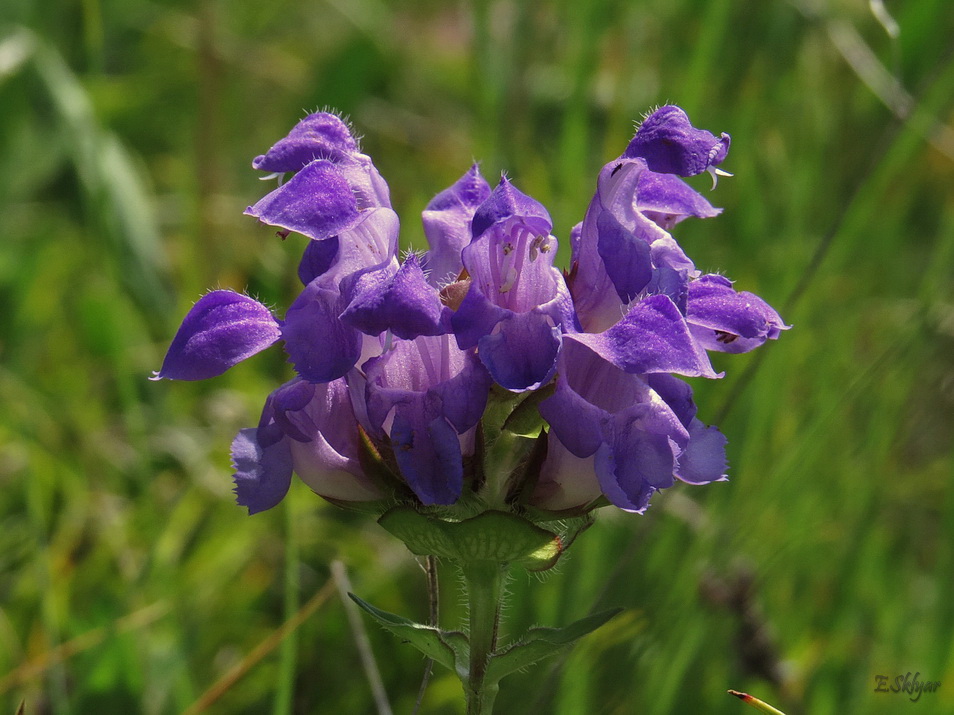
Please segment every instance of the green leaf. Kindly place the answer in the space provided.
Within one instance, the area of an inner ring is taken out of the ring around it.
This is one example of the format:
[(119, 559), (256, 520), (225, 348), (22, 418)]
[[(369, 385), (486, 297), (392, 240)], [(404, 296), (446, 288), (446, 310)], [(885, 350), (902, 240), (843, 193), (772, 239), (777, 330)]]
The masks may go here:
[(460, 674), (468, 672), (469, 645), (465, 635), (457, 631), (444, 631), (438, 628), (415, 622), (401, 616), (378, 609), (352, 593), (348, 593), (349, 597), (381, 626), (415, 647), (434, 661)]
[(622, 611), (619, 607), (591, 615), (562, 628), (534, 628), (527, 632), (521, 641), (493, 655), (487, 669), (486, 678), (488, 682), (496, 683), (507, 675), (531, 665), (542, 659), (560, 652), (569, 647), (577, 640), (598, 628)]
[(492, 561), (502, 563), (518, 563), (529, 569), (545, 568), (558, 558), (562, 550), (562, 540), (555, 534), (513, 514), (497, 511), (486, 511), (474, 517), (455, 522), (440, 519), (423, 514), (410, 507), (397, 507), (385, 513), (379, 520), (380, 525), (405, 543), (412, 552), (418, 555), (435, 555), (459, 561)]

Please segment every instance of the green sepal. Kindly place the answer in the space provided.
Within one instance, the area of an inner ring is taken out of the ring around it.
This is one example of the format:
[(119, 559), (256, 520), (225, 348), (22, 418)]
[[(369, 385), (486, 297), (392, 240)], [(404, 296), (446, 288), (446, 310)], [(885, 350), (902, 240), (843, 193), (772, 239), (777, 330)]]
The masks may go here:
[(517, 563), (531, 570), (547, 568), (557, 560), (562, 550), (562, 540), (558, 535), (513, 514), (491, 510), (461, 521), (446, 521), (422, 514), (411, 507), (394, 507), (379, 518), (379, 524), (393, 535), (402, 540), (412, 552), (418, 555), (433, 555), (462, 562), (487, 561), (502, 563)]
[(523, 437), (536, 438), (546, 426), (545, 422), (539, 412), (539, 404), (555, 392), (555, 382), (542, 388), (534, 391), (517, 404), (504, 421), (502, 429)]
[(371, 501), (365, 501), (361, 502), (342, 500), (326, 497), (321, 497), (331, 504), (345, 510), (364, 514), (379, 515), (388, 510), (394, 503), (393, 499), (386, 499)]
[(624, 609), (617, 608), (604, 611), (588, 616), (562, 628), (535, 628), (528, 631), (519, 642), (493, 654), (486, 672), (486, 682), (496, 683), (509, 674), (527, 667), (547, 657), (558, 653), (574, 644), (579, 639), (600, 627)]
[(433, 626), (417, 623), (406, 618), (376, 608), (349, 591), (349, 596), (358, 606), (372, 617), (379, 625), (415, 647), (430, 659), (456, 672), (460, 678), (466, 677), (469, 665), (469, 645), (466, 636), (458, 631), (445, 631)]

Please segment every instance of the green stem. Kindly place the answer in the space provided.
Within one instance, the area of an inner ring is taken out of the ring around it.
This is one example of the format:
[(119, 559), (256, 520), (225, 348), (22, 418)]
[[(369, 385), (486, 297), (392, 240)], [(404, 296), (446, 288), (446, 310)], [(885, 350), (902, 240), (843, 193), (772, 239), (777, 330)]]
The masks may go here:
[(469, 607), (469, 631), (470, 659), (468, 676), (464, 686), (467, 698), (467, 715), (490, 715), (499, 685), (495, 683), (486, 683), (484, 679), (488, 663), (496, 647), (501, 608), (501, 598), (509, 565), (491, 561), (471, 561), (460, 564), (464, 578)]

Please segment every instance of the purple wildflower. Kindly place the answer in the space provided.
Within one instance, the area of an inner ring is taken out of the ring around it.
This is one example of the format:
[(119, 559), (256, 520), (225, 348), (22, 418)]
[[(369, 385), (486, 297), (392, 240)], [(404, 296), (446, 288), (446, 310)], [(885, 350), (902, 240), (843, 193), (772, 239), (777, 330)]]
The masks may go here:
[(258, 427), (241, 430), (232, 444), (232, 458), (235, 469), (235, 490), (239, 504), (248, 508), (250, 515), (273, 507), (284, 497), (289, 487), (293, 470), (315, 493), (328, 499), (346, 502), (372, 501), (384, 497), (385, 491), (366, 475), (360, 464), (358, 438), (348, 386), (343, 378), (324, 383), (310, 383), (296, 378), (271, 394), (267, 400)]
[(498, 384), (512, 391), (535, 390), (553, 377), (564, 330), (576, 329), (570, 296), (560, 272), (553, 265), (557, 240), (550, 235), (551, 219), (543, 206), (514, 187), (505, 177), (498, 186), (474, 214), (471, 226), (473, 239), (461, 252), (463, 265), (470, 278), (470, 287), (451, 321), (460, 349), (477, 348), (478, 356)]
[(600, 493), (621, 509), (644, 512), (654, 492), (672, 485), (675, 477), (696, 484), (725, 479), (724, 437), (696, 420), (689, 386), (667, 374), (635, 374), (621, 370), (578, 342), (565, 345), (555, 393), (541, 403), (540, 412), (550, 427), (549, 448), (533, 502), (542, 507), (558, 510), (584, 506), (599, 495), (589, 474), (594, 472)]
[(365, 363), (368, 432), (379, 439), (388, 436), (403, 477), (423, 504), (452, 504), (460, 497), (464, 478), (462, 457), (474, 451), (474, 429), (483, 415), (491, 382), (487, 372), (472, 351), (459, 350), (450, 334), (397, 341), (392, 349)]
[(282, 500), (295, 473), (319, 495), (336, 503), (373, 502), (382, 507), (410, 499), (427, 506), (453, 505), (476, 489), (480, 500), (496, 498), (480, 491), (489, 481), (482, 474), (484, 438), (480, 425), (491, 393), (496, 404), (517, 402), (516, 393), (548, 387), (538, 407), (547, 431), (545, 457), (527, 462), (536, 486), (526, 494), (515, 484), (506, 489), (539, 508), (561, 513), (585, 511), (606, 500), (624, 510), (644, 512), (652, 495), (679, 480), (697, 485), (726, 478), (725, 437), (698, 419), (691, 388), (677, 376), (717, 377), (706, 352), (747, 352), (788, 328), (765, 300), (735, 289), (727, 278), (699, 271), (670, 233), (682, 220), (721, 213), (680, 178), (716, 170), (726, 157), (731, 139), (694, 128), (680, 108), (666, 105), (647, 117), (622, 155), (602, 168), (585, 219), (571, 232), (572, 264), (566, 275), (553, 265), (557, 247), (548, 210), (503, 178), (493, 192), (475, 165), (429, 203), (421, 217), (430, 250), (398, 260), (399, 219), (391, 207), (388, 187), (345, 123), (332, 113), (312, 113), (253, 163), (255, 169), (291, 177), (245, 211), (285, 236), (293, 232), (307, 238), (297, 273), (304, 287), (281, 320), (252, 298), (222, 289), (203, 296), (186, 316), (155, 378), (196, 380), (216, 376), (279, 341), (298, 375), (268, 396), (258, 426), (240, 431), (232, 446), (237, 500), (252, 513), (270, 508)]

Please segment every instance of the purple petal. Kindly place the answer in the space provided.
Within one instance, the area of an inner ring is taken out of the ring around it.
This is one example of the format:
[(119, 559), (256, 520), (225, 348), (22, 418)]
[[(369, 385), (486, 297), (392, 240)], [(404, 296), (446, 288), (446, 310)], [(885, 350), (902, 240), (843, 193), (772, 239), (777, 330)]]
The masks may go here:
[[(362, 365), (367, 378), (367, 400), (370, 429), (378, 434), (394, 405), (423, 401), (430, 410), (428, 420), (442, 413), (462, 432), (474, 425), (482, 412), (482, 405), (486, 401), (489, 382), (483, 367), (475, 365), (476, 357), (457, 348), (451, 335), (418, 337), (414, 340), (397, 340), (390, 350), (370, 359)], [(457, 400), (460, 404), (450, 405)]]
[(494, 304), (475, 286), (472, 284), (458, 309), (451, 318), (451, 325), (460, 348), (465, 350), (475, 347), (483, 336), (491, 333), (498, 322), (513, 313), (511, 311), (501, 308)]
[(652, 279), (646, 287), (647, 294), (665, 295), (671, 299), (681, 314), (685, 315), (687, 307), (689, 287), (689, 272), (685, 270), (676, 270), (664, 265), (653, 270)]
[(596, 453), (595, 465), (602, 491), (612, 503), (624, 510), (642, 512), (648, 507), (650, 497), (656, 490), (668, 487), (674, 483), (673, 472), (675, 464), (671, 446), (666, 436), (643, 431), (635, 420), (627, 422), (619, 421), (611, 442), (604, 443)]
[(552, 265), (557, 251), (557, 240), (547, 234), (536, 234), (518, 218), (496, 225), (469, 244), (462, 252), (462, 261), (470, 277), (472, 286), (498, 307), (518, 312), (524, 312), (554, 300), (565, 286), (561, 272)]
[(479, 165), (476, 163), (451, 186), (435, 196), (426, 207), (425, 211), (444, 211), (465, 208), (473, 211), (489, 197), (491, 192), (489, 185), (479, 172)]
[(714, 481), (722, 481), (726, 479), (727, 462), (725, 452), (726, 438), (716, 427), (704, 425), (700, 420), (694, 419), (689, 427), (690, 440), (687, 447), (678, 458), (678, 465), (676, 469), (676, 476), (683, 481), (692, 484), (705, 484)]
[(344, 302), (337, 290), (323, 285), (323, 279), (319, 278), (308, 285), (289, 308), (282, 329), (282, 338), (285, 342), (285, 350), (297, 373), (306, 380), (314, 382), (327, 382), (344, 376), (356, 363), (361, 355), (362, 343), (361, 333), (338, 318), (344, 307)]
[(601, 169), (597, 182), (597, 192), (587, 212), (589, 220), (597, 219), (601, 212), (609, 212), (628, 230), (649, 243), (668, 235), (661, 228), (641, 214), (638, 210), (638, 190), (640, 179), (647, 172), (645, 160), (639, 158), (631, 159), (623, 157), (607, 164)]
[(475, 211), (490, 195), (490, 187), (480, 174), (478, 166), (474, 164), (454, 185), (435, 196), (422, 213), (424, 229), (430, 248), (423, 261), (430, 283), (439, 287), (455, 280), (462, 268), (461, 251), (471, 240), (470, 226)]
[(676, 416), (684, 427), (688, 429), (696, 413), (696, 406), (693, 400), (693, 393), (690, 385), (677, 377), (664, 373), (657, 373), (644, 376), (650, 388), (659, 395)]
[(637, 238), (623, 227), (610, 212), (601, 212), (597, 220), (598, 241), (597, 246), (600, 257), (602, 258), (608, 274), (622, 303), (629, 304), (649, 282), (653, 275), (653, 270), (649, 244)]
[(599, 497), (601, 490), (595, 473), (593, 457), (579, 458), (566, 449), (559, 439), (551, 432), (548, 438), (547, 454), (535, 489), (530, 499), (530, 503), (539, 508), (556, 511), (585, 506)]
[(496, 382), (511, 391), (533, 390), (547, 383), (555, 373), (557, 356), (562, 343), (560, 328), (552, 325), (548, 316), (538, 313), (516, 313), (500, 321), (497, 332), (482, 337), (478, 344), (478, 355)]
[(707, 131), (694, 128), (683, 110), (673, 105), (669, 105), (659, 108), (644, 120), (623, 156), (629, 158), (641, 157), (646, 160), (649, 169), (656, 172), (686, 176), (696, 175), (721, 163), (727, 154), (730, 143), (730, 136), (724, 133), (717, 137)]
[(264, 448), (286, 436), (298, 442), (306, 442), (312, 439), (316, 427), (311, 423), (304, 424), (291, 418), (291, 414), (303, 411), (315, 396), (315, 384), (296, 378), (271, 393), (267, 399), (258, 427), (258, 441)]
[(356, 458), (339, 453), (322, 432), (318, 432), (312, 440), (306, 443), (291, 441), (289, 445), (292, 455), (294, 470), (301, 480), (317, 494), (325, 498), (339, 501), (360, 502), (377, 500), (385, 496), (384, 492), (362, 472), (360, 464)]
[(442, 322), (443, 307), (437, 290), (427, 283), (416, 254), (410, 254), (396, 274), (386, 270), (364, 272), (356, 275), (352, 285), (343, 285), (343, 292), (355, 296), (341, 316), (342, 320), (370, 335), (377, 335), (389, 330), (402, 339), (413, 339), (422, 335), (434, 336), (445, 332)]
[(665, 236), (653, 241), (651, 245), (651, 253), (654, 265), (661, 268), (665, 267), (678, 272), (683, 272), (690, 277), (695, 277), (699, 275), (693, 263), (674, 239), (667, 234)]
[(391, 208), (389, 188), (386, 182), (380, 174), (369, 157), (363, 154), (356, 154), (341, 162), (338, 166), (353, 192), (358, 210), (363, 211), (374, 208)]
[(458, 435), (445, 419), (440, 416), (427, 422), (420, 408), (403, 409), (399, 407), (395, 414), (390, 436), (396, 459), (402, 475), (424, 505), (447, 505), (455, 503), (461, 494), (463, 482), (462, 457)]
[(636, 199), (636, 208), (648, 218), (667, 231), (681, 221), (691, 216), (702, 218), (709, 218), (720, 214), (722, 209), (714, 208), (704, 197), (675, 175), (658, 173), (646, 170), (640, 173)]
[(325, 159), (337, 162), (358, 151), (358, 146), (347, 126), (338, 116), (324, 112), (320, 112), (304, 117), (286, 136), (271, 147), (265, 155), (256, 157), (252, 165), (257, 170), (276, 173), (295, 172), (316, 159)]
[(286, 183), (246, 209), (245, 214), (253, 216), (267, 224), (302, 234), (315, 240), (327, 239), (355, 226), (361, 218), (351, 187), (340, 168), (324, 159), (307, 165)]
[(717, 377), (704, 354), (697, 350), (684, 320), (675, 305), (667, 296), (655, 295), (646, 298), (635, 304), (621, 321), (606, 331), (596, 334), (581, 333), (567, 334), (566, 338), (580, 343), (626, 372), (641, 374), (661, 372), (672, 372), (688, 376)]
[(338, 285), (357, 272), (372, 269), (387, 269), (392, 273), (398, 269), (397, 253), (399, 242), (399, 219), (393, 210), (381, 207), (365, 211), (357, 225), (337, 237), (338, 251), (322, 274), (324, 283), (331, 285)]
[(636, 245), (628, 246), (624, 260), (620, 262), (612, 249), (642, 242), (650, 247), (650, 258), (655, 257), (654, 247), (661, 241), (673, 241), (668, 233), (637, 210), (636, 193), (640, 177), (647, 172), (645, 160), (621, 158), (605, 165), (599, 173), (596, 193), (591, 201), (580, 230), (580, 236), (574, 247), (571, 287), (577, 314), (584, 328), (590, 332), (605, 330), (619, 320), (622, 307), (636, 296), (633, 288), (641, 283), (645, 287), (642, 249)]
[(561, 379), (554, 394), (541, 402), (539, 406), (540, 414), (551, 428), (551, 435), (555, 435), (564, 446), (576, 457), (583, 458), (593, 455), (603, 442), (602, 423), (606, 412), (582, 397), (566, 385), (566, 381)]
[(160, 370), (152, 379), (199, 380), (218, 376), (236, 364), (272, 345), (280, 336), (279, 324), (266, 307), (249, 297), (227, 290), (219, 290), (206, 294), (193, 307), (185, 317), (170, 346)]
[(348, 386), (344, 378), (313, 386), (313, 397), (301, 411), (289, 414), (289, 418), (310, 434), (308, 441), (293, 441), (289, 443), (295, 472), (312, 490), (323, 497), (347, 501), (366, 501), (381, 498), (384, 494), (364, 472), (360, 465), (357, 421), (353, 410)]
[(317, 241), (308, 241), (298, 268), (298, 275), (303, 285), (307, 285), (330, 269), (338, 256), (339, 250), (339, 239), (336, 235), (325, 240)]
[(589, 218), (583, 223), (579, 246), (574, 255), (573, 268), (567, 280), (573, 299), (573, 304), (580, 323), (586, 332), (598, 332), (606, 329), (615, 324), (620, 318), (623, 305), (602, 259), (596, 249), (599, 239), (595, 218), (591, 222)]
[(498, 185), (493, 191), (488, 199), (477, 208), (472, 221), (471, 230), (474, 239), (478, 238), (494, 225), (517, 218), (535, 235), (548, 235), (552, 227), (552, 220), (543, 205), (515, 188), (506, 177), (502, 177)]
[[(438, 384), (429, 392), (439, 399), (440, 403), (436, 410), (446, 418), (460, 435), (476, 425), (484, 413), (492, 380), (488, 372), (473, 352), (466, 352), (463, 356), (463, 367), (456, 375)], [(447, 342), (452, 340), (452, 336), (443, 336), (442, 340), (448, 351), (455, 350), (456, 346)]]
[(234, 479), (238, 505), (247, 507), (250, 515), (272, 508), (282, 500), (289, 489), (292, 473), (292, 460), (287, 439), (265, 448), (258, 444), (255, 428), (247, 428), (240, 431), (231, 445), (232, 464), (235, 470)]
[(752, 293), (734, 291), (731, 281), (722, 276), (710, 274), (690, 283), (686, 319), (690, 324), (693, 336), (706, 350), (734, 353), (743, 353), (758, 347), (768, 339), (776, 339), (782, 330), (788, 329), (777, 312), (763, 300)]

